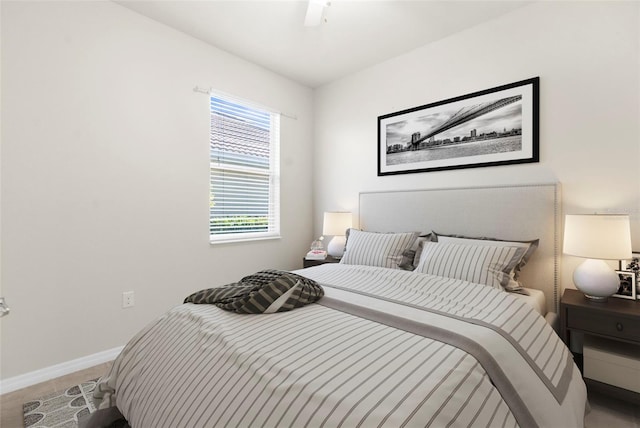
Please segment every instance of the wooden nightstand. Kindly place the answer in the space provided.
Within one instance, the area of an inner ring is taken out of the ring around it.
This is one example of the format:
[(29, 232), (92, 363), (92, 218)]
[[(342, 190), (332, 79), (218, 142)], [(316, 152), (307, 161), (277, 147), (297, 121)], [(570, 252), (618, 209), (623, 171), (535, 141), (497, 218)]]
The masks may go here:
[[(630, 344), (632, 349), (640, 345), (640, 301), (622, 299), (610, 297), (606, 302), (595, 302), (588, 300), (579, 290), (565, 289), (560, 304), (560, 334), (564, 342), (570, 347), (571, 332), (580, 332), (586, 336), (592, 336), (624, 344)], [(590, 390), (599, 390), (611, 396), (640, 404), (640, 393), (621, 388), (591, 379), (585, 378), (585, 382)], [(629, 372), (629, 376), (636, 376), (636, 372)], [(580, 363), (580, 355), (575, 359)], [(621, 366), (620, 370), (625, 370)]]
[(321, 265), (327, 263), (339, 263), (340, 259), (329, 256), (322, 260), (308, 260), (305, 258), (303, 258), (303, 267), (306, 268)]

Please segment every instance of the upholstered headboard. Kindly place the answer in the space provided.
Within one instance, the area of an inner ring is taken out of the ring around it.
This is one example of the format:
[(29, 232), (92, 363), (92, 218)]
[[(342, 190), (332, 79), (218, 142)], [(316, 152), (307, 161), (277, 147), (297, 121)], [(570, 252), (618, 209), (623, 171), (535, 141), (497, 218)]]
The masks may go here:
[(490, 237), (509, 240), (540, 240), (539, 246), (529, 262), (522, 270), (521, 279), (525, 287), (544, 290), (548, 310), (558, 312), (559, 290), (561, 220), (560, 183), (525, 185), (396, 191), (364, 192), (359, 195), (359, 225), (364, 230), (386, 232), (416, 231), (425, 232), (434, 231), (445, 234), (456, 234), (474, 237)]

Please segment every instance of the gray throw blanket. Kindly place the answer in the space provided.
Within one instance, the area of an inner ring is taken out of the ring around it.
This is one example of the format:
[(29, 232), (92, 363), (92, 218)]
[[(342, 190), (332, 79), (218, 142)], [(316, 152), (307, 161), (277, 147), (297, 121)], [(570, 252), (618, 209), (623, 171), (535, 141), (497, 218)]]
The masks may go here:
[(229, 284), (221, 287), (205, 289), (192, 294), (185, 299), (183, 303), (208, 304), (213, 304), (225, 310), (243, 314), (271, 313), (287, 311), (318, 301), (324, 294), (322, 287), (315, 281), (290, 272), (269, 269), (261, 271), (243, 278), (238, 282)]

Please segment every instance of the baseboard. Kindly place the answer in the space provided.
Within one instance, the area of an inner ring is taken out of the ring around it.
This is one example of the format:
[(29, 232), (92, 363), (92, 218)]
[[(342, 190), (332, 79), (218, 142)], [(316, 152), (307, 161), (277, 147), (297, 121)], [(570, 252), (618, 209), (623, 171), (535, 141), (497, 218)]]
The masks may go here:
[(0, 394), (4, 394), (24, 388), (62, 376), (98, 365), (115, 359), (123, 349), (123, 346), (115, 348), (52, 366), (10, 378), (5, 379), (0, 381)]

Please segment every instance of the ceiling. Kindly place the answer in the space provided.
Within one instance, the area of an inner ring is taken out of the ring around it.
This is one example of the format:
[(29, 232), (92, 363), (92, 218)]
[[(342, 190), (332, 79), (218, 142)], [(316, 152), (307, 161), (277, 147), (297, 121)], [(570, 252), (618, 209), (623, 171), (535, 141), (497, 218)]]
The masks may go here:
[(324, 14), (325, 22), (316, 27), (304, 27), (307, 1), (253, 1), (117, 0), (118, 4), (272, 71), (310, 87), (317, 87), (342, 77), (494, 18), (530, 3), (530, 1), (466, 1), (332, 0)]

